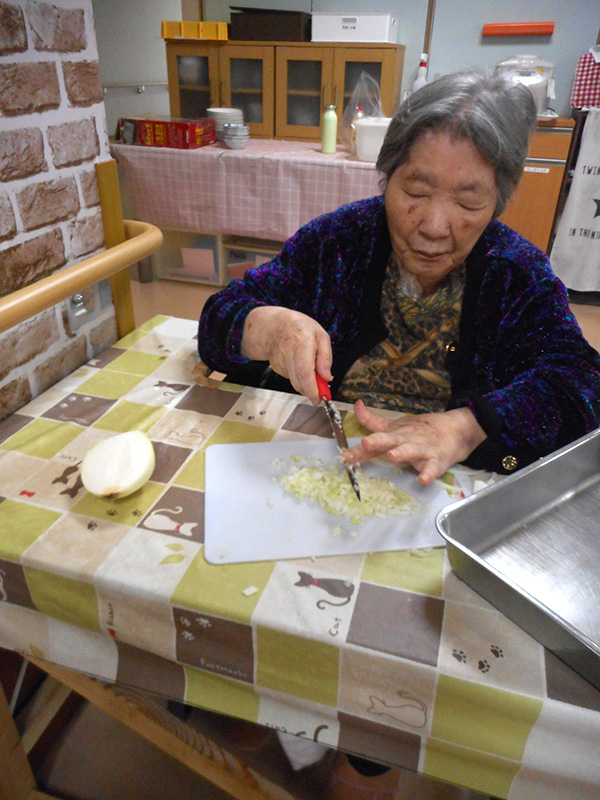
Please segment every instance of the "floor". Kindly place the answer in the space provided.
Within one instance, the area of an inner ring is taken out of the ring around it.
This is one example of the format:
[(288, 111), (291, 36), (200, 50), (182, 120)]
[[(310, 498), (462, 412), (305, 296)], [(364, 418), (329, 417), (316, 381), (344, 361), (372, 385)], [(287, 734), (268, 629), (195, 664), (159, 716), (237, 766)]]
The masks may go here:
[[(66, 800), (158, 800), (168, 796), (183, 800), (228, 800), (229, 796), (202, 779), (88, 704), (82, 701), (55, 739), (32, 760), (40, 788)], [(301, 800), (317, 800), (331, 761), (327, 758), (315, 766), (296, 772), (290, 766), (276, 737), (272, 734), (259, 749), (248, 751), (231, 742), (225, 718), (195, 709), (188, 720), (194, 726), (223, 744)], [(144, 283), (134, 280), (132, 286), (136, 326), (158, 313), (194, 319), (198, 319), (203, 303), (216, 289), (197, 284), (168, 281)], [(586, 337), (595, 348), (600, 350), (600, 305), (596, 296), (577, 298), (572, 307)], [(418, 790), (414, 785), (405, 795), (413, 800), (467, 800), (484, 796), (457, 790), (424, 779)]]
[[(589, 297), (587, 298), (577, 298), (577, 302), (571, 301), (571, 308), (581, 328), (584, 335), (588, 341), (596, 350), (600, 351), (600, 307), (597, 297)], [(580, 299), (587, 300), (587, 302), (579, 302)], [(592, 304), (589, 303), (592, 299)]]
[[(145, 283), (135, 280), (131, 283), (136, 326), (156, 314), (160, 313), (192, 319), (198, 319), (203, 305), (207, 298), (216, 291), (217, 287), (188, 282), (164, 280)], [(585, 337), (596, 350), (600, 351), (600, 296), (595, 293), (572, 293), (572, 302), (571, 307), (579, 323)]]
[[(40, 758), (30, 758), (40, 789), (63, 800), (163, 800), (169, 797), (178, 800), (231, 800), (230, 796), (93, 706), (82, 700), (66, 725)], [(331, 756), (314, 765), (296, 773), (291, 767), (274, 732), (254, 725), (261, 735), (260, 745), (247, 746), (232, 739), (226, 717), (195, 709), (187, 717), (187, 724), (204, 734), (300, 800), (317, 800), (331, 761)]]
[(135, 323), (138, 326), (156, 314), (164, 314), (189, 319), (198, 319), (205, 301), (220, 288), (197, 283), (171, 280), (156, 280), (151, 282), (143, 283), (132, 279), (131, 284)]

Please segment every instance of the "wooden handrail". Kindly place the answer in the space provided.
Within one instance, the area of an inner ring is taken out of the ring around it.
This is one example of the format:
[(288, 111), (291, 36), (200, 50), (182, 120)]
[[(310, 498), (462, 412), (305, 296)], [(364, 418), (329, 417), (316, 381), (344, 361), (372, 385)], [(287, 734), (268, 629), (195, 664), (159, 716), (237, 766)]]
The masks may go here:
[(159, 249), (163, 240), (163, 235), (159, 228), (149, 223), (139, 221), (125, 220), (126, 241), (111, 247), (102, 252), (43, 278), (0, 299), (0, 333), (66, 299), (76, 293), (118, 273)]

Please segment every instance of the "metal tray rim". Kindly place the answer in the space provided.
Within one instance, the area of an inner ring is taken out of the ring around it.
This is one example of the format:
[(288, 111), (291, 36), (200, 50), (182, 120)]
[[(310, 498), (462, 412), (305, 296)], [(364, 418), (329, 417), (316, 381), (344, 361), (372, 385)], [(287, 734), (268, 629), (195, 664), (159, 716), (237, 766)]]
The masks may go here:
[[(454, 572), (494, 606), (543, 644), (556, 653), (553, 643), (560, 640), (561, 651), (569, 652), (574, 645), (595, 659), (600, 658), (600, 639), (577, 627), (544, 599), (539, 598), (507, 574), (486, 559), (487, 550), (479, 549), (477, 539), (474, 535), (477, 527), (472, 525), (481, 509), (474, 510), (472, 505), (483, 501), (482, 510), (489, 510), (495, 506), (495, 494), (499, 492), (498, 503), (513, 495), (518, 482), (525, 480), (519, 490), (532, 490), (546, 479), (545, 469), (550, 469), (550, 475), (564, 474), (568, 478), (561, 483), (562, 499), (568, 498), (572, 490), (576, 494), (584, 487), (599, 480), (598, 464), (600, 432), (598, 428), (516, 472), (482, 489), (474, 494), (445, 506), (436, 516), (437, 530), (448, 546), (449, 559)], [(505, 529), (491, 529), (489, 537), (480, 543), (487, 548), (495, 534), (499, 540), (511, 531), (510, 524), (524, 521), (524, 517), (514, 517)], [(566, 471), (560, 459), (565, 459), (566, 466), (577, 465), (575, 472)], [(596, 674), (598, 669), (595, 664), (593, 681), (600, 687)], [(518, 513), (526, 514), (530, 508), (524, 506)], [(496, 519), (496, 524), (501, 525), (501, 520)], [(563, 659), (570, 663), (570, 656)], [(543, 492), (539, 500), (545, 500)], [(589, 459), (588, 453), (592, 454), (593, 460)], [(485, 579), (489, 576), (490, 586)]]
[[(438, 530), (445, 540), (486, 571), (491, 573), (526, 601), (533, 605), (545, 614), (554, 622), (600, 657), (600, 644), (595, 642), (551, 609), (505, 575), (492, 565), (444, 531), (439, 523)], [(446, 508), (438, 513), (437, 519), (441, 522)], [(459, 505), (463, 500), (451, 505)]]
[[(566, 541), (579, 542), (578, 533), (583, 530), (593, 533), (597, 528), (595, 507), (590, 505), (590, 497), (598, 501), (598, 484), (600, 480), (600, 427), (512, 474), (504, 477), (474, 494), (445, 506), (436, 516), (436, 527), (447, 547), (449, 561), (454, 574), (513, 622), (600, 690), (600, 638), (597, 634), (597, 613), (596, 592), (586, 595), (584, 602), (590, 609), (593, 625), (577, 625), (578, 617), (563, 616), (565, 608), (551, 599), (552, 594), (536, 595), (535, 584), (530, 584), (520, 569), (514, 572), (509, 562), (497, 562), (491, 555), (526, 527), (529, 520), (542, 520), (547, 513), (549, 525), (556, 511), (565, 519), (562, 509), (565, 503), (574, 502), (573, 511), (587, 507), (586, 516), (580, 519), (592, 522), (591, 527), (573, 529), (574, 538)], [(585, 493), (587, 506), (578, 505), (577, 497)], [(596, 554), (597, 539), (594, 535), (594, 545), (589, 553)], [(570, 528), (566, 526), (555, 531), (567, 534)]]

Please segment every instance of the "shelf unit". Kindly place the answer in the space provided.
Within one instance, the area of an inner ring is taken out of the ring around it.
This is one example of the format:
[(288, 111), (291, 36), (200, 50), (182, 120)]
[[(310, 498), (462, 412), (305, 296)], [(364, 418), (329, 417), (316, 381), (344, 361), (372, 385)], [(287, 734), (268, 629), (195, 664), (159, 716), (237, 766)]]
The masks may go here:
[(229, 235), (198, 233), (190, 231), (174, 229), (163, 229), (163, 243), (160, 249), (151, 257), (152, 271), (157, 278), (191, 282), (217, 286), (224, 286), (237, 278), (241, 278), (246, 270), (259, 265), (269, 260), (279, 252), (283, 243), (275, 241)]

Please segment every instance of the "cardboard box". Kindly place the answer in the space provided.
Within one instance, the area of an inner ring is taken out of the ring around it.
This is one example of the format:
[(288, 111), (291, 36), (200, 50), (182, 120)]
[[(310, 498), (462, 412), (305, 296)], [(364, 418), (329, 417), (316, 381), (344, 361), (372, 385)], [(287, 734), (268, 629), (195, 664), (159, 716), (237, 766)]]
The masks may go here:
[(230, 40), (253, 41), (310, 41), (311, 14), (294, 11), (285, 11), (249, 8), (231, 7), (231, 18), (229, 34)]
[(314, 13), (312, 17), (312, 42), (325, 42), (392, 43), (396, 44), (398, 36), (398, 18), (388, 14), (340, 14)]
[(119, 118), (115, 137), (117, 142), (126, 144), (183, 149), (195, 149), (216, 142), (215, 120), (211, 119), (200, 119), (192, 120), (188, 119), (154, 116), (149, 116), (144, 118), (132, 117)]
[(179, 38), (190, 39), (221, 40), (228, 40), (228, 26), (226, 22), (208, 22), (186, 21), (162, 21), (161, 26), (161, 34), (163, 39), (175, 39)]

